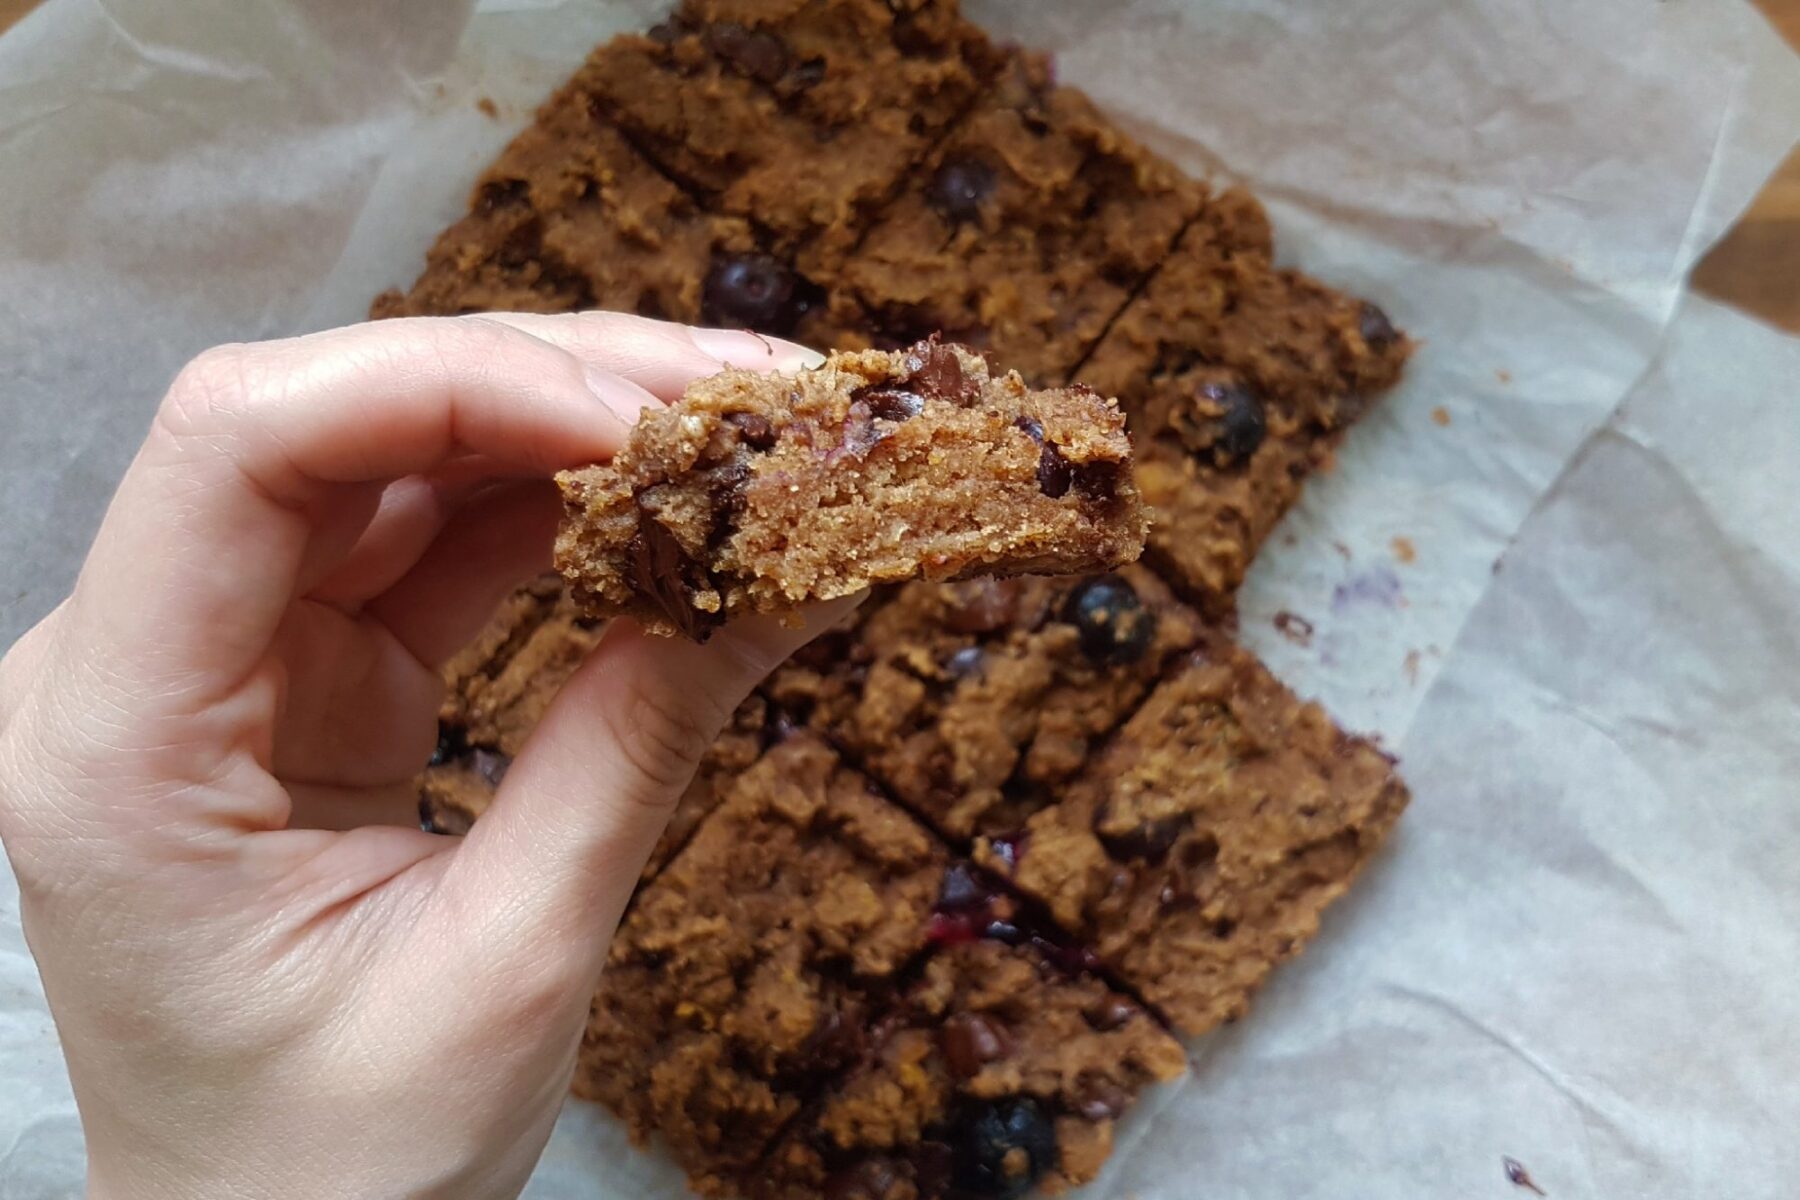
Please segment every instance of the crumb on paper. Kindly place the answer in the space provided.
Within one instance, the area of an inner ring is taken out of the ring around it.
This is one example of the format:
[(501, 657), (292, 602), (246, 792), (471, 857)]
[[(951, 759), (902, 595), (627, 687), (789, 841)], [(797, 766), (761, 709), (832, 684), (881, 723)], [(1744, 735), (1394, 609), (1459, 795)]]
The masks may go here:
[(1341, 557), (1347, 561), (1352, 558), (1352, 553), (1349, 547), (1342, 541), (1334, 540), (1332, 543), (1333, 548)]
[(1403, 669), (1410, 685), (1417, 686), (1419, 678), (1419, 672), (1422, 656), (1419, 650), (1412, 649), (1407, 652), (1403, 664)]
[(1410, 564), (1416, 561), (1417, 553), (1414, 543), (1408, 538), (1404, 536), (1395, 536), (1390, 543), (1395, 559), (1404, 564)]
[(1500, 368), (1495, 370), (1495, 379), (1502, 385), (1510, 385), (1513, 379), (1512, 373), (1504, 368)]
[(1526, 1189), (1539, 1196), (1547, 1195), (1532, 1178), (1522, 1163), (1510, 1157), (1503, 1157), (1503, 1165), (1507, 1180), (1516, 1187)]
[(1291, 642), (1302, 647), (1310, 646), (1314, 630), (1313, 624), (1305, 618), (1283, 609), (1274, 615), (1272, 622), (1276, 630)]
[(1437, 425), (1448, 427), (1451, 423), (1451, 417), (1447, 408), (1441, 405), (1431, 409), (1431, 418)]
[(498, 107), (494, 100), (489, 97), (483, 96), (476, 101), (476, 108), (483, 114), (491, 119), (498, 119), (499, 115)]

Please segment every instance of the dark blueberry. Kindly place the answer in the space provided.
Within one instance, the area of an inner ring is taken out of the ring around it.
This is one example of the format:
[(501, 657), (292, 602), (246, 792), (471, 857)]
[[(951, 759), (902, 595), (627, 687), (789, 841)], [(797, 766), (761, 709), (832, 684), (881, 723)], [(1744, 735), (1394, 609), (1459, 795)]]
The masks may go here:
[(936, 907), (943, 912), (966, 912), (985, 907), (992, 898), (992, 890), (966, 863), (955, 863), (946, 870)]
[(1214, 445), (1235, 459), (1248, 458), (1262, 443), (1267, 433), (1266, 418), (1263, 405), (1255, 393), (1242, 385), (1209, 383), (1199, 388), (1201, 398), (1220, 410), (1220, 433)]
[(776, 440), (776, 433), (768, 419), (758, 414), (746, 412), (734, 412), (726, 415), (723, 419), (737, 430), (740, 440), (745, 444), (756, 450), (766, 450), (773, 446)]
[(1062, 608), (1062, 619), (1077, 628), (1082, 651), (1094, 663), (1104, 665), (1127, 665), (1142, 660), (1154, 637), (1157, 621), (1155, 613), (1145, 607), (1129, 583), (1114, 574), (1084, 580), (1069, 594)]
[(997, 177), (993, 167), (981, 159), (969, 156), (959, 156), (948, 159), (940, 165), (931, 182), (928, 194), (930, 203), (947, 220), (954, 222), (972, 221), (979, 217), (982, 205), (992, 195)]
[(822, 1192), (823, 1200), (887, 1200), (896, 1194), (902, 1180), (894, 1164), (884, 1158), (871, 1158), (833, 1173), (825, 1182)]
[(708, 324), (751, 329), (778, 335), (790, 332), (805, 308), (800, 284), (793, 271), (771, 257), (760, 253), (742, 253), (716, 258), (703, 284), (702, 317)]
[(960, 1013), (948, 1018), (940, 1033), (940, 1046), (953, 1077), (966, 1080), (977, 1074), (987, 1064), (1004, 1057), (1010, 1051), (1010, 1040), (1004, 1028), (986, 1015), (979, 1013)]
[(1022, 415), (1014, 419), (1013, 425), (1027, 434), (1034, 442), (1042, 444), (1044, 440), (1044, 432), (1041, 422), (1029, 415)]
[(1365, 302), (1361, 305), (1358, 318), (1358, 331), (1364, 342), (1369, 348), (1378, 352), (1386, 349), (1398, 341), (1400, 335), (1385, 312), (1374, 304)]
[(1018, 925), (1008, 920), (997, 919), (988, 922), (981, 931), (981, 937), (1010, 945), (1019, 945), (1024, 941), (1025, 935)]
[(1028, 1191), (1059, 1159), (1053, 1121), (1034, 1100), (1021, 1096), (971, 1104), (958, 1114), (951, 1131), (953, 1183), (957, 1189), (978, 1200), (1013, 1200)]
[(912, 419), (923, 411), (925, 400), (919, 393), (901, 385), (889, 383), (872, 385), (857, 390), (854, 394), (854, 399), (866, 403), (874, 416), (898, 423)]
[(950, 656), (944, 663), (944, 669), (952, 678), (961, 679), (979, 672), (985, 659), (985, 651), (979, 646), (972, 645), (961, 648)]
[(1108, 1032), (1122, 1027), (1138, 1014), (1137, 1006), (1123, 996), (1109, 993), (1105, 998), (1084, 1012), (1084, 1016), (1088, 1024), (1097, 1031)]
[(1098, 974), (1103, 966), (1097, 955), (1083, 947), (1055, 943), (1034, 934), (1029, 940), (1029, 944), (1049, 964), (1066, 975)]
[(787, 72), (788, 50), (780, 39), (767, 32), (752, 30), (735, 23), (725, 22), (707, 28), (705, 37), (710, 48), (744, 74), (767, 84), (775, 83)]
[(1059, 498), (1066, 494), (1075, 478), (1075, 471), (1054, 445), (1046, 440), (1041, 422), (1028, 415), (1021, 415), (1012, 423), (1041, 447), (1036, 479), (1043, 494), (1051, 498)]
[(818, 1071), (833, 1070), (854, 1061), (862, 1052), (864, 1045), (863, 1024), (858, 1014), (831, 1011), (823, 1016), (807, 1039), (804, 1054), (809, 1070)]
[(438, 766), (459, 758), (469, 751), (463, 728), (440, 721), (438, 727), (438, 738), (429, 765)]

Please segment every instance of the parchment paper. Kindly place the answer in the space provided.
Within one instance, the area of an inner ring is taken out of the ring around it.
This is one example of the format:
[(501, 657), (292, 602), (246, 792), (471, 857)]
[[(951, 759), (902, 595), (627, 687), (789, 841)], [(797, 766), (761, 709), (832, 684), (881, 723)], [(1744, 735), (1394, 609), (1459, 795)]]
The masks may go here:
[[(1272, 206), (1284, 258), (1379, 301), (1424, 344), (1406, 385), (1361, 426), (1258, 562), (1244, 599), (1244, 637), (1288, 680), (1400, 752), (1417, 799), (1392, 847), (1302, 960), (1280, 972), (1247, 1021), (1196, 1046), (1196, 1074), (1131, 1127), (1096, 1197), (1512, 1196), (1500, 1156), (1517, 1157), (1552, 1197), (1791, 1197), (1800, 1163), (1800, 855), (1800, 536), (1800, 343), (1680, 294), (1685, 273), (1800, 132), (1800, 69), (1758, 17), (1732, 0), (1336, 0), (968, 1), (971, 13), (998, 33), (1059, 52), (1060, 70), (1156, 146), (1195, 170), (1246, 179)], [(175, 367), (205, 345), (352, 321), (381, 287), (406, 282), (480, 167), (595, 40), (656, 20), (663, 4), (398, 0), (55, 0), (0, 40), (0, 641), (9, 642), (64, 592), (110, 489)], [(80, 1133), (7, 878), (0, 882), (0, 1200), (79, 1195)], [(541, 1198), (679, 1195), (666, 1164), (632, 1152), (604, 1114), (572, 1105), (532, 1187)]]

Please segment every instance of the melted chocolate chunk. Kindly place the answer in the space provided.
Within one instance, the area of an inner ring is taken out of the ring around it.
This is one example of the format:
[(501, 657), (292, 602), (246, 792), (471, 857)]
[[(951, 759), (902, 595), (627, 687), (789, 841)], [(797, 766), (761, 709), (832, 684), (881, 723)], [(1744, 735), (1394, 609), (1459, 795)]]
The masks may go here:
[(780, 39), (767, 32), (752, 30), (735, 23), (723, 22), (706, 29), (705, 40), (710, 49), (742, 73), (768, 85), (777, 82), (787, 72), (788, 50)]
[(853, 403), (859, 401), (867, 404), (873, 416), (898, 423), (912, 419), (922, 412), (926, 402), (924, 397), (917, 392), (897, 383), (870, 384), (853, 393)]
[(737, 430), (739, 438), (744, 444), (755, 450), (768, 450), (776, 443), (776, 432), (768, 419), (757, 413), (743, 412), (734, 412), (725, 415), (723, 420)]
[(978, 219), (983, 204), (993, 193), (997, 179), (996, 173), (991, 165), (982, 159), (968, 155), (950, 157), (940, 165), (932, 180), (927, 193), (928, 202), (947, 220), (954, 224)]
[(696, 642), (704, 642), (723, 618), (718, 614), (702, 612), (690, 603), (694, 592), (712, 586), (703, 566), (689, 557), (674, 535), (650, 512), (640, 509), (637, 532), (629, 546), (631, 581), (636, 591), (654, 601), (682, 635)]
[(963, 406), (979, 394), (979, 386), (965, 376), (960, 359), (954, 350), (943, 344), (937, 335), (933, 335), (908, 347), (905, 359), (910, 381), (925, 395)]
[(702, 318), (711, 325), (747, 328), (779, 336), (790, 332), (810, 305), (806, 287), (791, 269), (766, 254), (742, 253), (722, 256), (715, 260), (704, 282), (702, 294)]
[(940, 1046), (952, 1075), (959, 1079), (968, 1079), (979, 1073), (983, 1066), (1004, 1057), (1010, 1051), (1010, 1041), (1003, 1027), (986, 1015), (979, 1013), (960, 1013), (948, 1018), (940, 1033)]
[(1358, 313), (1358, 331), (1364, 342), (1371, 349), (1380, 352), (1390, 347), (1399, 340), (1399, 333), (1385, 312), (1373, 303), (1363, 302)]
[(1041, 492), (1049, 498), (1061, 498), (1075, 481), (1076, 474), (1072, 466), (1052, 443), (1046, 440), (1041, 422), (1025, 414), (1015, 419), (1014, 425), (1040, 445), (1040, 455), (1037, 470), (1037, 479)]

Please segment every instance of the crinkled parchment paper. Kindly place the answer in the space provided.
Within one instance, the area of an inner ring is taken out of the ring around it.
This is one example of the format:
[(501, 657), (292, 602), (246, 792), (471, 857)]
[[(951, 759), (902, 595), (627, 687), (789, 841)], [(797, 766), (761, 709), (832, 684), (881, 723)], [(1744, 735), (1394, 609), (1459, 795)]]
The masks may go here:
[[(1800, 343), (1681, 293), (1681, 280), (1800, 132), (1800, 68), (1756, 15), (1735, 0), (967, 0), (971, 13), (1000, 34), (1058, 52), (1061, 71), (1152, 144), (1195, 171), (1248, 181), (1273, 209), (1283, 258), (1380, 302), (1423, 343), (1406, 385), (1358, 428), (1259, 561), (1244, 598), (1244, 637), (1288, 680), (1400, 752), (1417, 798), (1392, 847), (1302, 960), (1279, 973), (1248, 1020), (1196, 1045), (1196, 1073), (1134, 1123), (1096, 1195), (1115, 1198), (1510, 1196), (1501, 1156), (1516, 1157), (1552, 1197), (1791, 1197), (1800, 1163), (1800, 515)], [(0, 40), (0, 646), (58, 599), (164, 385), (183, 360), (213, 342), (280, 335), (358, 319), (376, 290), (410, 280), (433, 233), (458, 213), (471, 178), (594, 41), (656, 20), (660, 2), (387, 0), (54, 0)], [(0, 1200), (79, 1195), (80, 1132), (7, 877), (0, 893)], [(679, 1195), (666, 1164), (632, 1152), (604, 1114), (572, 1104), (532, 1189), (541, 1198)]]

